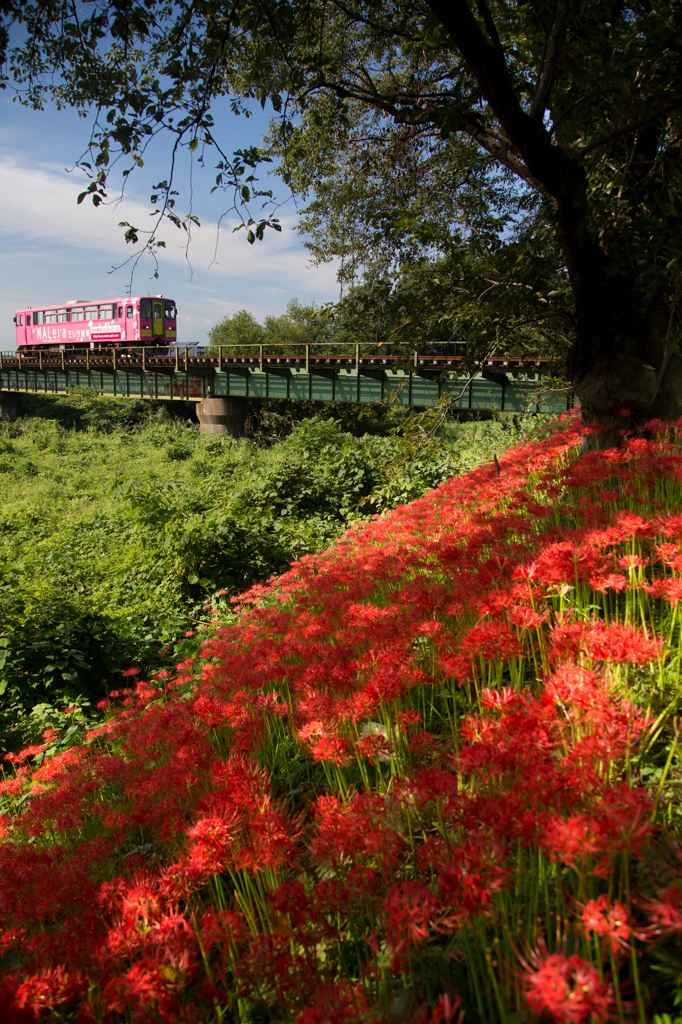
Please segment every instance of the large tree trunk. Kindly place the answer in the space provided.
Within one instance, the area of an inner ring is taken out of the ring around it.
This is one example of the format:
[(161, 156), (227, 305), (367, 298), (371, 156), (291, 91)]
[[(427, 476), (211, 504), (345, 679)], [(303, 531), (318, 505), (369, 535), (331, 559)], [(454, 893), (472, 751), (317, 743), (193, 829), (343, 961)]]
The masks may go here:
[(588, 317), (579, 317), (577, 339), (567, 361), (576, 395), (580, 401), (584, 426), (593, 425), (601, 429), (586, 438), (585, 447), (602, 449), (620, 445), (623, 432), (654, 418), (675, 419), (682, 415), (682, 359), (672, 354), (667, 342), (670, 309), (660, 295), (648, 293), (637, 280), (609, 280), (602, 269), (595, 302), (589, 302)]

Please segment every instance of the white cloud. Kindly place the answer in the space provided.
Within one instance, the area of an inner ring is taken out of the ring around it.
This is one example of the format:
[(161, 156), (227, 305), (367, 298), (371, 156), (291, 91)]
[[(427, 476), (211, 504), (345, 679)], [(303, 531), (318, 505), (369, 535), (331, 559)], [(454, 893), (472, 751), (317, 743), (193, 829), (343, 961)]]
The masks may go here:
[[(23, 248), (13, 255), (30, 255), (26, 244), (29, 238), (53, 251), (53, 247), (92, 250), (116, 265), (131, 252), (125, 244), (119, 222), (126, 221), (141, 229), (152, 223), (149, 206), (139, 200), (126, 198), (119, 203), (95, 208), (89, 199), (76, 206), (76, 196), (84, 179), (55, 168), (25, 168), (10, 160), (0, 158), (0, 221), (5, 234), (16, 234)], [(258, 276), (268, 281), (267, 287), (287, 291), (286, 282), (300, 274), (323, 275), (326, 284), (336, 278), (332, 267), (310, 268), (307, 263), (307, 255), (294, 232), (292, 219), (287, 218), (282, 221), (283, 232), (268, 231), (267, 242), (248, 245), (242, 230), (233, 235), (232, 229), (238, 222), (225, 220), (219, 234), (217, 224), (208, 222), (193, 228), (189, 252), (185, 253), (186, 235), (167, 222), (160, 232), (167, 244), (164, 260), (180, 265), (214, 269), (223, 275)], [(274, 276), (278, 285), (271, 284)]]
[[(110, 269), (123, 263), (132, 251), (124, 242), (120, 221), (127, 221), (141, 228), (151, 222), (149, 205), (132, 195), (117, 205), (94, 207), (88, 199), (78, 206), (75, 200), (84, 180), (78, 172), (70, 173), (50, 164), (21, 166), (18, 155), (0, 158), (0, 262), (4, 287), (0, 293), (1, 348), (13, 347), (12, 313), (21, 306), (63, 301), (78, 296), (98, 297), (124, 295), (130, 280), (130, 267), (108, 276)], [(291, 295), (307, 300), (327, 301), (338, 294), (334, 265), (311, 267), (292, 218), (282, 218), (282, 232), (267, 231), (265, 240), (249, 246), (242, 231), (232, 234), (233, 223), (222, 222), (216, 253), (216, 223), (201, 219), (202, 226), (193, 228), (188, 256), (183, 247), (187, 237), (169, 223), (160, 232), (168, 247), (160, 253), (160, 281), (152, 280), (153, 264), (149, 257), (136, 274), (133, 288), (137, 294), (149, 291), (173, 296), (178, 304), (183, 335), (197, 341), (216, 320), (246, 307), (258, 316), (280, 312)]]

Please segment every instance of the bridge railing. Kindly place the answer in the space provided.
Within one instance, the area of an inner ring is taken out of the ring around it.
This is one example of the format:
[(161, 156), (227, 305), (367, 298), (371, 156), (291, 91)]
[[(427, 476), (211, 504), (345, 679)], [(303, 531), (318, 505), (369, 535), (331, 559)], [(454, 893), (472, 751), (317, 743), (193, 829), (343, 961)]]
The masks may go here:
[[(280, 343), (251, 345), (229, 344), (217, 346), (141, 346), (78, 348), (63, 350), (43, 348), (26, 352), (23, 348), (0, 352), (0, 369), (7, 365), (39, 369), (72, 366), (120, 368), (127, 366), (179, 370), (204, 366), (222, 369), (226, 366), (244, 364), (261, 369), (284, 364), (306, 366), (324, 364), (358, 368), (362, 365), (388, 365), (406, 368), (410, 367), (455, 368), (464, 358), (465, 342), (443, 341), (416, 348), (371, 342), (341, 343)], [(499, 355), (478, 363), (479, 367), (521, 367), (540, 369), (551, 363), (548, 358)]]

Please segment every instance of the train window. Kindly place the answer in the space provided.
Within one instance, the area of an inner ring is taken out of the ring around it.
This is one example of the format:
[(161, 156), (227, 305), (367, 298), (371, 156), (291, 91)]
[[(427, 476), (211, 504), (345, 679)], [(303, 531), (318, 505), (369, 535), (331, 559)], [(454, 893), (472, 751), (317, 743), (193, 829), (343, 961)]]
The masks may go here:
[(44, 313), (41, 311), (34, 311), (33, 316), (33, 325), (39, 325), (44, 323)]
[(83, 308), (77, 309), (73, 308), (71, 312), (71, 321), (83, 321), (85, 318), (85, 312)]
[(170, 301), (165, 301), (165, 316), (166, 320), (176, 320), (176, 309), (174, 303)]
[(126, 317), (128, 318), (132, 318), (133, 316), (133, 306), (129, 304), (126, 308)]
[(118, 306), (118, 317), (120, 320), (123, 316), (123, 306)]
[(48, 310), (44, 312), (44, 323), (49, 324), (56, 322), (56, 315), (57, 315), (55, 310)]
[(143, 318), (151, 318), (152, 314), (151, 307), (151, 299), (142, 299), (140, 302), (140, 316)]
[(99, 307), (99, 320), (110, 319), (115, 316), (115, 307), (108, 305)]
[(23, 316), (24, 315), (20, 314), (18, 316), (18, 324), (19, 326), (23, 326)]
[(89, 320), (93, 319), (97, 319), (97, 306), (84, 307), (84, 318)]
[(26, 316), (26, 324), (27, 326), (31, 326), (31, 316), (32, 315), (28, 314)]
[(160, 302), (153, 302), (153, 313), (154, 319), (162, 319), (163, 315), (163, 304)]
[(61, 310), (58, 310), (56, 316), (57, 322), (68, 322), (68, 312), (65, 308)]

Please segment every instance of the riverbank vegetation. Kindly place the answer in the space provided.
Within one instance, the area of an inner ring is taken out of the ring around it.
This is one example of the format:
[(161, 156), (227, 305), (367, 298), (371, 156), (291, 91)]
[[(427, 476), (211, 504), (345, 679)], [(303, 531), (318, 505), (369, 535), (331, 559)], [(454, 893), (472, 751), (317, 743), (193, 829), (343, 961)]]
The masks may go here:
[(630, 436), (622, 448), (578, 457), (582, 433), (575, 418), (568, 416), (547, 437), (518, 444), (495, 466), (490, 462), (349, 530), (323, 552), (307, 554), (282, 575), (247, 592), (226, 612), (217, 610), (194, 655), (159, 673), (128, 672), (127, 684), (102, 703), (106, 721), (68, 751), (54, 755), (51, 736), (7, 760), (0, 873), (4, 966), (0, 997), (17, 1022), (43, 1015), (61, 1020), (401, 1023), (672, 1021), (682, 998), (679, 970), (682, 929), (682, 858), (678, 841), (682, 771), (679, 748), (682, 557), (682, 424), (650, 424), (647, 436)]

